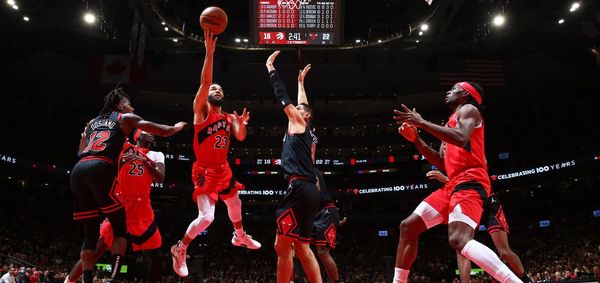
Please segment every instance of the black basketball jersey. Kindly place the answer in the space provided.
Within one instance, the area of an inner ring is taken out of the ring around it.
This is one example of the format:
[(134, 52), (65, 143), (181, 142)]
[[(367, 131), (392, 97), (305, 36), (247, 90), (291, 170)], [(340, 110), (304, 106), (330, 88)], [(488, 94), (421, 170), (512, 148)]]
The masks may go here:
[(284, 137), (281, 158), (281, 166), (283, 170), (284, 176), (286, 179), (293, 176), (298, 176), (303, 177), (313, 182), (316, 182), (316, 175), (312, 159), (312, 154), (311, 150), (314, 138), (313, 126), (309, 123), (306, 126), (305, 132), (301, 134), (289, 134), (287, 131)]
[(321, 196), (321, 203), (320, 207), (321, 209), (331, 204), (335, 203), (332, 197), (332, 195), (331, 191), (326, 184), (326, 183), (322, 174), (317, 170), (315, 170), (318, 177)]
[(110, 114), (99, 116), (90, 121), (85, 131), (85, 147), (78, 157), (82, 158), (92, 156), (99, 156), (106, 157), (114, 162), (112, 164), (118, 164), (118, 160), (124, 144), (126, 137), (121, 128), (119, 121), (121, 117), (121, 113), (112, 111)]

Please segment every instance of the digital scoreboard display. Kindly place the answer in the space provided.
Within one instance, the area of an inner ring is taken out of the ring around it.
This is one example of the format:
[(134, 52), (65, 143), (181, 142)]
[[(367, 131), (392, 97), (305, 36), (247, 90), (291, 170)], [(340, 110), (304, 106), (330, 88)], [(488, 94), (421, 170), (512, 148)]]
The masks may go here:
[(342, 31), (341, 22), (342, 0), (251, 0), (253, 4), (253, 9), (251, 10), (252, 30), (252, 37), (255, 44), (264, 45), (339, 45), (342, 41)]

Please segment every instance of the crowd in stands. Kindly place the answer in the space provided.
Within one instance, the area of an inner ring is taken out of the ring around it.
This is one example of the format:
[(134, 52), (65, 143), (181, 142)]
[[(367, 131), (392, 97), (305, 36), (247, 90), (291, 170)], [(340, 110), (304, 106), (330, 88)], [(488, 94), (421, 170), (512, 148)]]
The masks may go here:
[[(70, 219), (70, 204), (62, 197), (53, 196), (51, 192), (33, 194), (22, 189), (9, 187), (6, 191), (6, 201), (0, 208), (0, 270), (3, 276), (15, 267), (17, 282), (63, 282), (72, 265), (78, 258), (82, 232), (81, 227)], [(581, 211), (560, 214), (553, 218), (551, 227), (541, 228), (524, 219), (509, 218), (511, 225), (510, 243), (513, 249), (520, 255), (527, 272), (534, 282), (547, 282), (566, 281), (579, 278), (600, 277), (600, 220), (592, 217), (590, 207), (584, 206)], [(206, 235), (200, 237), (190, 246), (188, 263), (192, 275), (184, 282), (233, 282), (238, 283), (275, 282), (276, 255), (273, 248), (274, 230), (270, 214), (248, 217), (246, 225), (250, 234), (264, 243), (260, 251), (251, 251), (235, 247), (230, 244), (232, 229), (225, 212), (217, 210), (217, 218)], [(388, 282), (393, 267), (397, 240), (397, 223), (401, 218), (391, 214), (376, 223), (382, 223), (389, 232), (389, 237), (378, 237), (377, 230), (362, 211), (361, 216), (351, 217), (349, 223), (339, 229), (338, 246), (332, 253), (338, 264), (342, 282)], [(448, 247), (444, 226), (423, 234), (420, 244), (419, 255), (411, 273), (411, 282), (450, 282), (457, 279), (455, 252)], [(171, 270), (171, 260), (168, 249), (181, 234), (187, 221), (177, 221), (177, 216), (190, 217), (189, 212), (179, 213), (176, 207), (169, 207), (175, 211), (160, 213), (159, 226), (163, 235), (163, 282), (175, 282), (179, 280)], [(128, 273), (124, 275), (126, 282), (144, 282), (147, 259), (140, 253), (131, 253), (127, 258)], [(473, 282), (493, 282), (492, 278), (486, 274), (473, 276)], [(492, 246), (489, 236), (483, 231), (476, 235), (483, 242)], [(305, 282), (300, 266), (296, 263), (296, 282)], [(97, 272), (98, 278), (103, 278), (103, 273)], [(109, 262), (106, 257), (100, 261)]]

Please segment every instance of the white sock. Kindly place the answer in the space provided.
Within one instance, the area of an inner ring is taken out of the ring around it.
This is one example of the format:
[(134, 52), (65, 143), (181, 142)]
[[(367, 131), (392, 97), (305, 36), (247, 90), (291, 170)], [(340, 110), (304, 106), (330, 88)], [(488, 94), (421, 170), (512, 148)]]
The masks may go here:
[(408, 282), (408, 275), (409, 277), (410, 270), (406, 270), (401, 268), (395, 267), (393, 282), (394, 283), (404, 283)]
[(245, 231), (244, 231), (243, 227), (238, 229), (236, 228), (234, 228), (236, 236), (239, 238), (243, 237), (245, 235)]
[(461, 252), (461, 254), (468, 258), (482, 268), (489, 274), (493, 276), (497, 280), (502, 283), (508, 282), (510, 283), (514, 282), (523, 283), (520, 279), (503, 263), (493, 251), (486, 246), (474, 240), (470, 240), (464, 247)]

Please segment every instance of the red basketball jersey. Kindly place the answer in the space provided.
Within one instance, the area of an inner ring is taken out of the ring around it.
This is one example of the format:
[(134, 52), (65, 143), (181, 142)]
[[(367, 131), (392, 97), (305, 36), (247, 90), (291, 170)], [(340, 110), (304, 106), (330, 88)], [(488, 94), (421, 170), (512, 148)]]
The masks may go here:
[[(152, 175), (148, 171), (143, 162), (139, 160), (131, 160), (121, 163), (118, 179), (118, 191), (125, 202), (134, 201), (149, 200), (150, 196), (151, 188), (153, 181)], [(143, 156), (153, 161), (164, 162), (164, 155), (160, 152), (156, 152), (130, 144), (126, 144), (123, 153), (123, 157), (130, 154), (134, 155)], [(162, 158), (156, 157), (160, 155)]]
[(194, 124), (195, 133), (193, 146), (196, 159), (195, 165), (203, 167), (213, 167), (227, 163), (227, 159), (230, 143), (232, 127), (232, 118), (229, 113), (223, 112), (220, 114), (211, 110), (208, 114), (206, 120), (199, 124)]
[[(446, 171), (449, 178), (452, 179), (468, 171), (479, 171), (472, 177), (478, 179), (483, 178), (487, 178), (487, 167), (485, 155), (484, 138), (484, 126), (483, 121), (474, 129), (467, 143), (464, 147), (461, 147), (447, 143), (444, 143), (445, 148), (444, 161)], [(451, 115), (446, 126), (452, 128), (456, 128), (458, 123), (458, 115), (456, 112)], [(469, 170), (471, 169), (480, 169), (478, 170)]]

